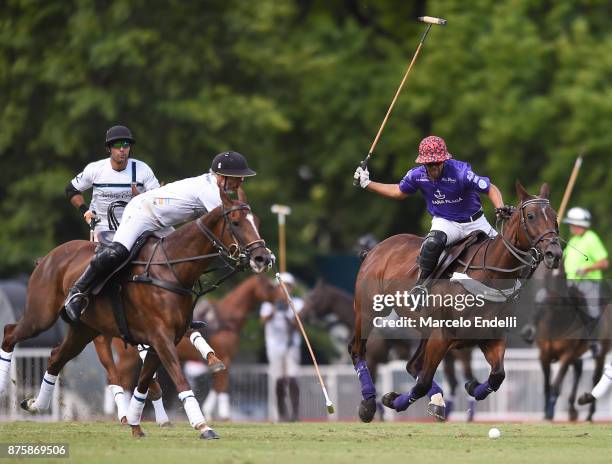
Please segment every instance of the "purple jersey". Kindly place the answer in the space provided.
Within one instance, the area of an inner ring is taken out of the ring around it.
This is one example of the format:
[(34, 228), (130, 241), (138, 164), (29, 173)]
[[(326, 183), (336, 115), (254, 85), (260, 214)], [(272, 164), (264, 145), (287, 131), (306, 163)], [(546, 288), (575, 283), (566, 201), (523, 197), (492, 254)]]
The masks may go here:
[(472, 171), (469, 163), (452, 159), (445, 161), (442, 174), (438, 180), (433, 181), (428, 177), (425, 167), (421, 166), (411, 169), (399, 183), (400, 190), (406, 194), (412, 194), (420, 190), (425, 198), (428, 211), (432, 216), (439, 217), (452, 221), (464, 222), (480, 210), (482, 206), (479, 195), (488, 193), (490, 186), (490, 178), (477, 175)]

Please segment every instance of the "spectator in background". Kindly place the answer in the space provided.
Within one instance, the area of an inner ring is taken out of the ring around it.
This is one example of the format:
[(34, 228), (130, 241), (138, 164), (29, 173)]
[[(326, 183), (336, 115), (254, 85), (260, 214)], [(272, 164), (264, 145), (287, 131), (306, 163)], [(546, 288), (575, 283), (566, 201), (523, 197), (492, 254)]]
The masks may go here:
[[(269, 364), (269, 374), (270, 382), (274, 382), (277, 399), (278, 416), (280, 421), (299, 421), (299, 387), (297, 381), (298, 368), (300, 363), (301, 339), (293, 312), (286, 301), (282, 288), (278, 285), (275, 303), (266, 302), (262, 304), (260, 311), (261, 322), (265, 327), (265, 335), (266, 351)], [(289, 273), (283, 272), (280, 276), (291, 296), (295, 288), (295, 278)], [(292, 296), (292, 300), (298, 314), (305, 304), (301, 298)], [(285, 401), (287, 388), (289, 392), (292, 412), (289, 416)]]

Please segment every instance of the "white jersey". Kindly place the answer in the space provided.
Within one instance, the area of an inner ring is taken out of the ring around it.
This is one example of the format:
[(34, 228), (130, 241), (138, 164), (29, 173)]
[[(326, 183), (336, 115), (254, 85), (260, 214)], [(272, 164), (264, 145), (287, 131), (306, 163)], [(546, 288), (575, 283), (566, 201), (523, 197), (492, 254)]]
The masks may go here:
[[(283, 302), (275, 303), (265, 302), (261, 305), (260, 312), (260, 317), (267, 317), (274, 312), (272, 318), (267, 321), (265, 325), (265, 337), (266, 347), (268, 354), (281, 351), (285, 351), (290, 348), (300, 346), (301, 338), (298, 330), (292, 324), (295, 318), (293, 311), (287, 304)], [(292, 297), (295, 309), (298, 313), (302, 310), (304, 303), (302, 299), (298, 297)]]
[(147, 192), (139, 196), (138, 200), (153, 216), (162, 227), (171, 226), (197, 218), (222, 205), (220, 192), (215, 175), (210, 172), (202, 175), (177, 181)]
[[(74, 188), (81, 192), (93, 188), (91, 201), (89, 209), (95, 212), (101, 220), (96, 227), (96, 232), (110, 229), (107, 214), (109, 205), (113, 202), (118, 200), (129, 202), (132, 198), (131, 183), (135, 181), (139, 193), (160, 187), (159, 183), (150, 167), (144, 162), (129, 157), (125, 170), (117, 171), (112, 168), (110, 157), (90, 164), (71, 181)], [(121, 221), (122, 209), (117, 209), (117, 219)]]

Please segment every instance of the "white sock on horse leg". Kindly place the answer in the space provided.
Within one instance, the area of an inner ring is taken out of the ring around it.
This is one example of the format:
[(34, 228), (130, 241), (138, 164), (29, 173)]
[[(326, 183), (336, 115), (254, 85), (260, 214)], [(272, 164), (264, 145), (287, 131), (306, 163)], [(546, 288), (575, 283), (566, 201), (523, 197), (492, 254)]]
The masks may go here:
[(120, 421), (123, 417), (127, 417), (128, 403), (126, 401), (124, 389), (120, 386), (116, 385), (109, 385), (108, 388), (112, 396), (117, 409), (117, 416)]
[(157, 424), (164, 424), (170, 421), (165, 410), (163, 403), (163, 399), (161, 397), (157, 400), (152, 401), (155, 413), (156, 421)]
[(591, 394), (597, 399), (603, 397), (607, 393), (609, 389), (612, 384), (612, 365), (608, 365), (604, 370), (603, 374), (601, 378), (598, 382), (593, 389)]
[(202, 424), (206, 425), (206, 421), (195, 397), (192, 390), (188, 390), (182, 392), (178, 394), (179, 399), (182, 401), (184, 408), (190, 423), (193, 428), (196, 428)]
[(10, 375), (10, 370), (12, 359), (13, 352), (6, 352), (0, 348), (0, 395), (4, 393), (7, 389), (9, 383)]
[(128, 425), (139, 425), (141, 420), (142, 412), (143, 411), (148, 393), (148, 389), (146, 393), (140, 393), (136, 388), (134, 392), (130, 401), (127, 415)]
[(218, 407), (219, 417), (222, 419), (230, 419), (230, 407), (229, 394), (226, 392), (218, 394)]
[(218, 396), (217, 392), (213, 389), (211, 389), (208, 394), (202, 406), (202, 411), (206, 417), (213, 417)]
[(199, 351), (204, 359), (205, 361), (209, 353), (214, 353), (214, 351), (199, 332), (195, 331), (190, 335), (190, 339), (195, 348)]
[(37, 398), (33, 404), (32, 403), (32, 408), (35, 408), (39, 410), (48, 410), (49, 408), (55, 386), (58, 376), (48, 374), (48, 372), (45, 372), (43, 379), (41, 383), (41, 387)]

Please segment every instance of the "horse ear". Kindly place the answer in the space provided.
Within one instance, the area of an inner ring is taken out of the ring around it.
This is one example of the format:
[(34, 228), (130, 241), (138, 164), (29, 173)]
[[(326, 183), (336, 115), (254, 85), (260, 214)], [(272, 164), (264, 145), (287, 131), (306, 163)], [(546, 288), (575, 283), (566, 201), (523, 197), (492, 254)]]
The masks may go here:
[(528, 198), (529, 196), (528, 192), (527, 192), (518, 179), (517, 179), (515, 184), (517, 195), (521, 202)]
[(542, 198), (548, 199), (549, 197), (550, 191), (549, 187), (547, 183), (543, 183), (540, 189), (539, 196)]

